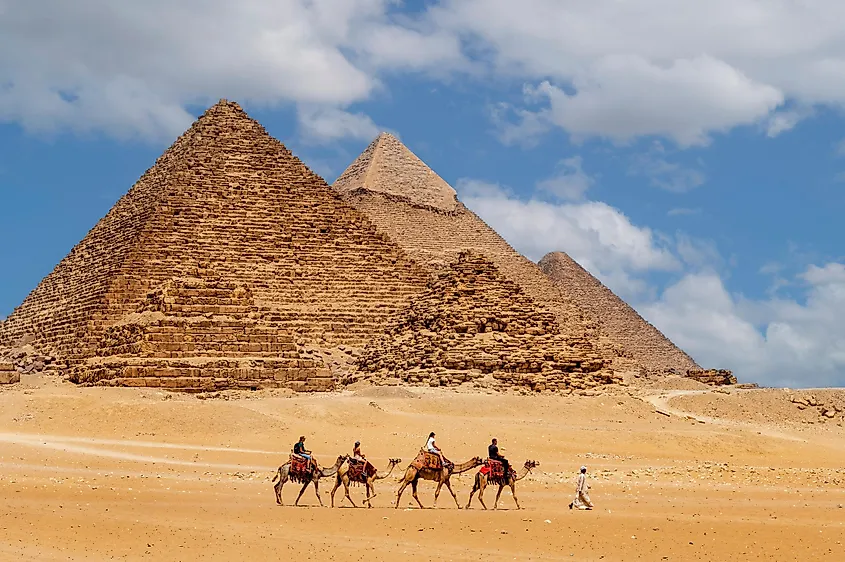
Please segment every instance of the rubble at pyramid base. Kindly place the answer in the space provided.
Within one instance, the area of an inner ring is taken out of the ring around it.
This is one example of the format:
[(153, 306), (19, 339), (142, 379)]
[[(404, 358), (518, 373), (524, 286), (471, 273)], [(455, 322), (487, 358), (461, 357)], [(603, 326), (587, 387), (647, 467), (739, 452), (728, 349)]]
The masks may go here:
[(383, 334), (366, 348), (358, 362), (358, 372), (371, 374), (365, 378), (379, 384), (386, 384), (395, 379), (412, 385), (455, 386), (470, 382), (499, 388), (524, 387), (539, 391), (589, 388), (620, 381), (619, 377), (610, 370), (606, 360), (593, 350), (588, 340), (563, 335), (554, 315), (542, 309), (515, 284), (504, 277), (493, 263), (478, 253), (464, 251), (449, 268), (441, 271), (430, 281), (427, 291), (396, 317)]
[(72, 367), (68, 376), (72, 382), (89, 385), (156, 387), (185, 391), (201, 391), (237, 388), (246, 389), (285, 387), (300, 391), (333, 389), (335, 383), (330, 372), (309, 359), (301, 357), (293, 338), (276, 323), (276, 316), (270, 310), (256, 307), (251, 288), (220, 279), (174, 278), (148, 294), (136, 313), (105, 330), (94, 354)]

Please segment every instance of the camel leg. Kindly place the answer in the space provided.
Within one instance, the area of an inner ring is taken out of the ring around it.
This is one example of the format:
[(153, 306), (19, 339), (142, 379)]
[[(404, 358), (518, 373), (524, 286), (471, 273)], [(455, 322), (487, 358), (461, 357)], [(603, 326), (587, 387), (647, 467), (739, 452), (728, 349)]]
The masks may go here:
[(407, 487), (408, 483), (405, 479), (403, 482), (398, 491), (397, 498), (395, 506), (396, 510), (399, 507), (402, 494), (406, 487)]
[(341, 480), (339, 476), (337, 476), (335, 484), (330, 494), (331, 500), (331, 507), (334, 507), (334, 498), (336, 490), (338, 489), (341, 483)]
[(324, 506), (320, 497), (318, 488), (319, 482), (319, 477), (317, 477), (313, 480), (314, 484), (315, 494), (317, 497), (321, 507), (325, 507)]
[(485, 481), (481, 481), (479, 489), (479, 500), (485, 511), (486, 510), (488, 509), (485, 504), (483, 500), (483, 495), (486, 488), (486, 483)]
[(453, 497), (454, 500), (458, 509), (460, 510), (461, 508), (456, 495), (454, 491), (452, 490), (450, 482), (450, 478), (445, 481), (447, 488)]
[(514, 499), (517, 509), (517, 510), (521, 510), (515, 491), (515, 484), (514, 484), (509, 487), (511, 487), (512, 495)]
[(504, 488), (504, 484), (500, 484), (497, 493), (494, 503), (494, 510), (498, 509), (497, 508), (497, 505), (501, 494)]
[(366, 490), (366, 494), (367, 496), (365, 502), (366, 500), (367, 506), (368, 508), (372, 508), (371, 501), (371, 489), (372, 485), (369, 481), (365, 484)]
[(478, 482), (478, 478), (476, 478), (473, 487), (469, 496), (467, 506), (466, 504), (466, 509), (469, 509), (470, 507), (473, 496), (479, 488)]
[(306, 481), (302, 487), (295, 502), (295, 506), (298, 506), (298, 502), (306, 489), (310, 483), (310, 481)]
[(343, 482), (344, 486), (344, 490), (346, 499), (348, 499), (352, 506), (357, 508), (357, 506), (352, 499), (349, 493), (349, 481), (348, 479)]
[(432, 508), (436, 508), (437, 501), (439, 496), (439, 494), (443, 485), (443, 480), (439, 480), (437, 485), (434, 496), (434, 500)]
[(274, 485), (274, 489), (276, 497), (276, 503), (279, 505), (284, 505), (283, 502), (282, 493), (283, 483), (281, 480)]
[(421, 509), (425, 509), (423, 505), (421, 503), (418, 497), (417, 490), (418, 484), (418, 480), (415, 479), (411, 484), (412, 486), (412, 494)]

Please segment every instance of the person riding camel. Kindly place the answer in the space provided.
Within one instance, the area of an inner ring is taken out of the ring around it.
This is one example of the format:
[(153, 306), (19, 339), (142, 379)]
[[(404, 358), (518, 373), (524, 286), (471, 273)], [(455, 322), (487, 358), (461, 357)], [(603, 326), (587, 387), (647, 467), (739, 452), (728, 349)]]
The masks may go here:
[(310, 461), (311, 465), (316, 467), (316, 460), (312, 456), (312, 452), (305, 449), (305, 436), (300, 436), (299, 440), (294, 446), (293, 450), (294, 454), (298, 455), (305, 458)]
[(444, 467), (446, 466), (447, 462), (443, 454), (441, 449), (436, 445), (435, 438), (435, 433), (431, 432), (427, 441), (426, 447), (426, 451), (439, 457), (441, 461), (441, 465)]
[(497, 439), (493, 438), (491, 443), (488, 447), (488, 458), (494, 460), (501, 462), (503, 466), (504, 473), (504, 477), (506, 480), (509, 478), (510, 470), (509, 463), (507, 459), (499, 453), (499, 449), (497, 443)]
[(353, 459), (363, 462), (366, 460), (365, 455), (361, 451), (360, 445), (360, 441), (356, 441), (353, 448)]

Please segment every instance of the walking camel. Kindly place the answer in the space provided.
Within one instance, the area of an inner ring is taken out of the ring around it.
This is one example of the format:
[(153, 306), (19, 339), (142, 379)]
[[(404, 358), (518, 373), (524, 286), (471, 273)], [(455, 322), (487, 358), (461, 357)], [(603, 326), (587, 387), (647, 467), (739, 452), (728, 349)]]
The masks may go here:
[[(334, 476), (347, 457), (343, 455), (339, 455), (333, 467), (323, 468), (318, 468), (310, 473), (310, 478), (304, 481), (294, 505), (298, 507), (298, 502), (309, 484), (313, 483), (315, 491), (321, 507), (323, 506), (318, 489), (319, 483), (319, 479)], [(282, 490), (285, 483), (291, 478), (290, 471), (290, 460), (279, 467), (276, 474), (273, 478), (276, 501), (277, 505), (283, 505), (282, 494)]]
[[(532, 470), (540, 464), (536, 461), (526, 461), (518, 474), (509, 474), (506, 482), (498, 482), (499, 488), (494, 503), (494, 510), (497, 509), (497, 505), (501, 494), (506, 484), (510, 487), (517, 509), (521, 509), (519, 505), (515, 490), (516, 482), (526, 477)], [(479, 470), (475, 477), (474, 483), (466, 508), (469, 509), (474, 494), (478, 490), (478, 498), (485, 510), (487, 509), (483, 499), (483, 494), (488, 484), (488, 475)]]
[(357, 507), (349, 494), (349, 487), (350, 483), (355, 482), (363, 483), (366, 487), (367, 498), (364, 500), (367, 504), (368, 508), (372, 508), (371, 501), (376, 495), (374, 488), (374, 481), (384, 479), (390, 475), (397, 464), (401, 463), (401, 459), (390, 459), (387, 471), (383, 473), (376, 472), (370, 475), (365, 472), (360, 473), (364, 480), (350, 479), (350, 466), (348, 462), (342, 465), (337, 472), (335, 485), (331, 492), (331, 506), (334, 507), (334, 499), (335, 493), (341, 484), (344, 486), (345, 497), (349, 500), (353, 507)]
[(402, 494), (407, 486), (411, 484), (413, 497), (416, 501), (421, 509), (424, 509), (417, 495), (417, 486), (419, 479), (435, 481), (437, 485), (435, 492), (434, 502), (432, 507), (436, 508), (437, 501), (442, 486), (445, 484), (455, 501), (458, 509), (462, 509), (450, 484), (450, 478), (452, 474), (459, 474), (471, 470), (485, 462), (479, 457), (475, 457), (465, 462), (436, 469), (426, 467), (418, 468), (415, 466), (416, 460), (409, 465), (401, 481), (401, 485), (398, 491), (395, 509), (399, 507)]

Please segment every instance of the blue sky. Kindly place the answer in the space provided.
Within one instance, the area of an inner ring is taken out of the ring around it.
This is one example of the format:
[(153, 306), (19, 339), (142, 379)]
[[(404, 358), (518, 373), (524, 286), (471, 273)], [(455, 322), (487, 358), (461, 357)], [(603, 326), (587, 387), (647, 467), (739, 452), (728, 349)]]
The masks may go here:
[[(845, 209), (845, 159), (842, 105), (845, 100), (845, 53), (841, 23), (845, 7), (821, 1), (810, 11), (785, 0), (761, 6), (751, 0), (724, 0), (706, 9), (703, 2), (647, 0), (621, 8), (608, 0), (576, 1), (529, 0), (521, 4), (495, 0), (390, 3), (382, 0), (246, 0), (236, 10), (228, 3), (154, 0), (142, 9), (90, 0), (69, 4), (54, 0), (50, 22), (22, 2), (11, 4), (0, 18), (0, 226), (0, 318), (9, 313), (207, 105), (224, 96), (238, 101), (275, 136), (331, 182), (380, 130), (391, 130), (460, 192), (459, 197), (532, 260), (552, 250), (566, 250), (706, 366), (732, 368), (742, 380), (790, 386), (845, 385), (845, 255), (840, 217)], [(219, 29), (228, 40), (208, 38), (194, 29)]]

